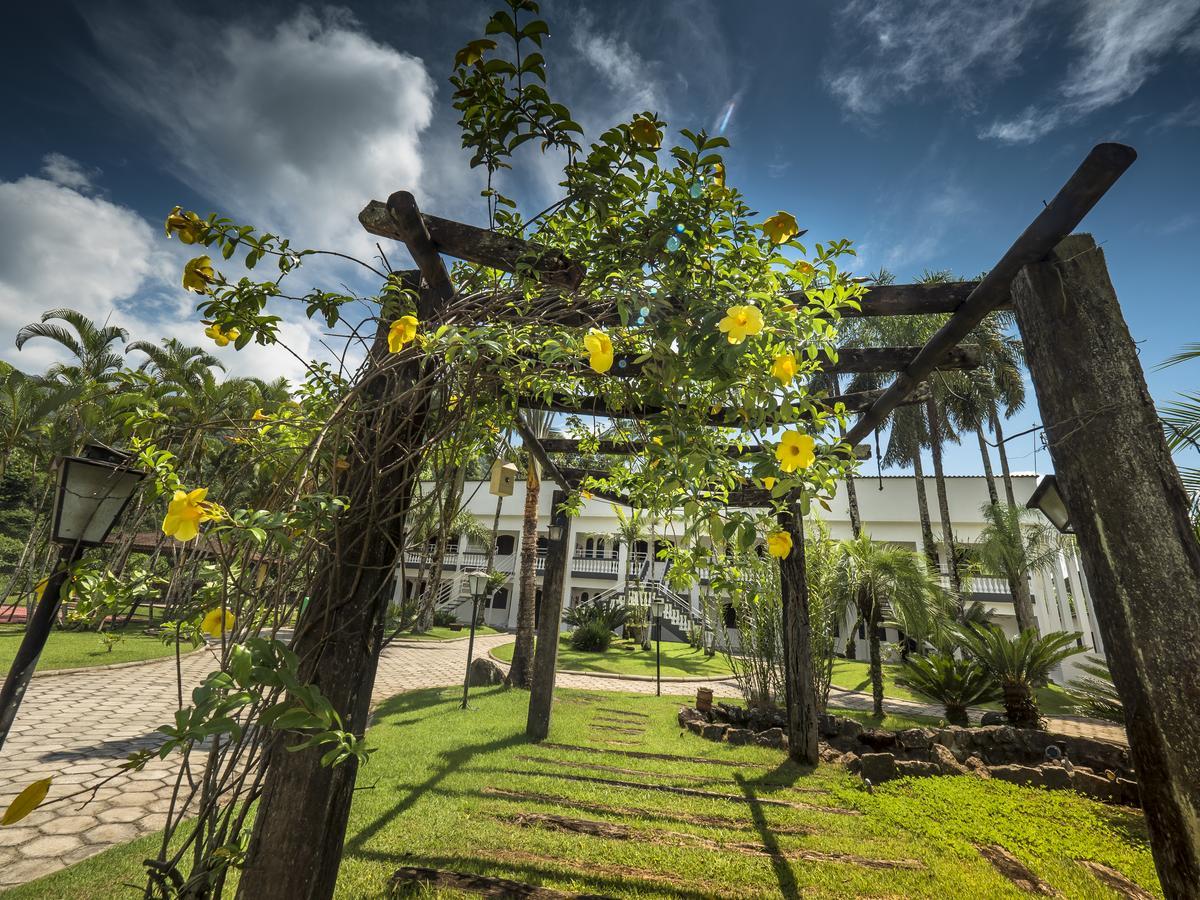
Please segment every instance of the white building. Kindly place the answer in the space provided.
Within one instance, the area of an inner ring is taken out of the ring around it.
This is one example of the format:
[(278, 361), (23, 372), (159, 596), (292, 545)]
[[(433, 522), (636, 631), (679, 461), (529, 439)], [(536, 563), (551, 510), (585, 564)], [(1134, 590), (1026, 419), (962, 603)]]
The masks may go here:
[[(699, 623), (702, 592), (708, 590), (706, 577), (681, 596), (662, 584), (668, 563), (653, 559), (647, 540), (638, 541), (631, 549), (617, 539), (618, 521), (610, 502), (589, 498), (571, 525), (572, 554), (565, 580), (566, 607), (602, 596), (621, 597), (632, 581), (653, 586), (668, 602), (668, 630), (685, 635), (688, 627)], [(1054, 567), (1031, 577), (1031, 592), (1040, 631), (1081, 631), (1083, 645), (1102, 654), (1103, 650), (1092, 609), (1091, 594), (1076, 554), (1064, 551)], [(922, 544), (914, 478), (910, 476), (856, 477), (855, 481), (863, 527), (876, 540), (917, 548)], [(511, 575), (508, 581), (495, 595), (484, 614), (484, 622), (499, 629), (515, 629), (517, 615), (522, 522), (526, 482), (517, 481), (513, 495), (502, 500), (493, 569)], [(463, 573), (486, 566), (487, 549), (464, 537), (452, 539), (443, 560), (442, 587), (438, 607), (455, 611), (465, 621), (469, 616), (469, 593)], [(958, 544), (967, 546), (978, 540), (984, 524), (980, 509), (989, 501), (986, 482), (983, 476), (951, 476), (946, 478), (949, 510)], [(969, 600), (980, 600), (992, 613), (993, 621), (1015, 635), (1015, 616), (1007, 581), (1003, 578), (975, 577)], [(397, 599), (418, 589), (421, 578), (429, 579), (430, 556), (426, 548), (412, 548), (406, 555), (403, 579), (397, 579)], [(469, 482), (464, 492), (464, 507), (489, 528), (497, 505), (486, 482)], [(843, 489), (821, 517), (835, 538), (849, 538), (852, 532)], [(545, 482), (539, 498), (539, 595), (554, 484)], [(1017, 503), (1024, 503), (1035, 489), (1037, 475), (1014, 475), (1014, 491)], [(935, 539), (940, 533), (935, 480), (925, 479)], [(659, 545), (678, 541), (669, 524), (655, 537)], [(888, 628), (884, 637), (890, 642), (900, 639), (894, 628)], [(847, 621), (841, 633), (854, 624)]]

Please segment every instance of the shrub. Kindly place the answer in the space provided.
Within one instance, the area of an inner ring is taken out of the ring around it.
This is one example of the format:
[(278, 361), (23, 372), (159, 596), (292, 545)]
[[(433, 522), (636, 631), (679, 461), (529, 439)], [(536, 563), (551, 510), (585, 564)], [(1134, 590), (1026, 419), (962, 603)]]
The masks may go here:
[(1078, 633), (1054, 632), (1039, 637), (1032, 629), (1010, 639), (995, 625), (984, 627), (966, 625), (959, 633), (962, 649), (987, 671), (1002, 694), (1004, 707), (1009, 723), (1015, 727), (1040, 728), (1040, 711), (1037, 704), (1035, 687), (1046, 682), (1051, 670), (1064, 659), (1083, 651), (1077, 645)]
[(631, 610), (623, 604), (618, 604), (607, 601), (592, 601), (574, 607), (568, 611), (564, 618), (565, 622), (574, 628), (578, 628), (596, 623), (598, 627), (602, 625), (606, 631), (612, 632), (625, 625), (630, 617)]
[(614, 636), (612, 631), (600, 620), (592, 620), (576, 627), (569, 636), (570, 645), (578, 651), (603, 652), (608, 649)]
[(435, 610), (432, 619), (433, 626), (438, 627), (449, 627), (457, 621), (456, 615), (448, 610)]
[(896, 681), (945, 706), (946, 720), (953, 725), (968, 726), (969, 722), (967, 708), (973, 705), (990, 702), (999, 698), (1002, 693), (992, 677), (975, 659), (956, 659), (947, 653), (927, 656), (911, 656)]
[(1123, 705), (1116, 690), (1106, 664), (1099, 658), (1093, 657), (1078, 664), (1085, 674), (1083, 678), (1072, 680), (1068, 685), (1068, 691), (1076, 704), (1074, 710), (1077, 714), (1125, 725), (1125, 715)]

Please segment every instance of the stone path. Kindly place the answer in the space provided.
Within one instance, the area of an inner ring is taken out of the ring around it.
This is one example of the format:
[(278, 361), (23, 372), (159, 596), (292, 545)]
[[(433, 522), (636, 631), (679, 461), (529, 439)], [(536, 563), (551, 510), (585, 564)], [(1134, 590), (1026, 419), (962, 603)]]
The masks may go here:
[[(177, 757), (151, 761), (142, 772), (118, 773), (117, 766), (133, 751), (160, 745), (156, 727), (170, 721), (179, 701), (174, 659), (125, 668), (40, 677), (33, 680), (0, 758), (0, 809), (5, 809), (16, 793), (33, 781), (53, 775), (49, 806), (38, 809), (18, 825), (0, 828), (0, 888), (30, 881), (115, 845), (163, 828), (177, 771)], [(375, 703), (406, 690), (461, 684), (466, 664), (467, 640), (448, 642), (409, 642), (392, 644), (382, 656), (374, 690)], [(653, 694), (655, 682), (561, 674), (556, 681), (562, 687)], [(181, 658), (185, 694), (217, 665), (214, 653), (205, 649)], [(834, 689), (829, 700), (832, 707), (870, 709), (870, 695)], [(941, 709), (900, 700), (884, 702), (890, 712), (941, 716)], [(663, 694), (692, 697), (701, 683), (663, 682)], [(477, 637), (476, 656), (513, 639), (510, 634)], [(1102, 725), (1054, 720), (1052, 726), (1083, 735)], [(717, 697), (741, 696), (733, 681), (715, 681), (711, 684)], [(104, 781), (93, 793), (64, 803), (61, 798)]]

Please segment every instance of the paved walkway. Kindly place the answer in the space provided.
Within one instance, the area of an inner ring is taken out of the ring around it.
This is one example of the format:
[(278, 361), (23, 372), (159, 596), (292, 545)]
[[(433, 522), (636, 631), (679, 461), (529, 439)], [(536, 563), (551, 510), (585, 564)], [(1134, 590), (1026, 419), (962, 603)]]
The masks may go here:
[[(141, 772), (123, 773), (116, 768), (130, 753), (161, 744), (155, 728), (170, 721), (179, 701), (174, 660), (163, 660), (132, 667), (38, 677), (31, 684), (0, 758), (0, 810), (28, 783), (52, 775), (51, 801), (88, 788), (90, 795), (38, 809), (18, 825), (0, 828), (0, 888), (29, 881), (116, 845), (163, 828), (177, 769), (177, 757), (151, 761)], [(448, 642), (409, 642), (392, 644), (382, 656), (374, 690), (375, 703), (406, 690), (460, 684), (465, 670), (467, 640)], [(556, 681), (562, 687), (653, 694), (655, 682), (561, 674)], [(181, 659), (185, 694), (217, 665), (214, 653), (204, 649)], [(869, 695), (833, 689), (831, 707), (870, 709)], [(890, 712), (941, 716), (941, 709), (904, 701), (885, 701)], [(476, 656), (513, 639), (510, 634), (477, 637)], [(664, 694), (690, 696), (704, 683), (663, 682)], [(735, 683), (715, 680), (711, 685), (718, 697), (740, 696)], [(1075, 734), (1096, 726), (1064, 722)]]

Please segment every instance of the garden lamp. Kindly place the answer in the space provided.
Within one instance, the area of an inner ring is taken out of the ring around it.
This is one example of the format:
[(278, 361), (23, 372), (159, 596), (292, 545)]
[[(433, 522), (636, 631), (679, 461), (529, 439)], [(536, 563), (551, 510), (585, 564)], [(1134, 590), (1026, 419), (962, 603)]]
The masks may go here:
[(86, 548), (102, 545), (135, 494), (146, 473), (130, 467), (132, 455), (97, 444), (87, 444), (80, 455), (62, 458), (57, 462), (58, 476), (55, 509), (51, 538), (60, 548), (51, 574), (28, 623), (21, 643), (0, 693), (0, 749), (4, 743), (57, 615), (64, 586), (70, 575), (71, 568)]
[(1026, 504), (1027, 508), (1040, 510), (1059, 532), (1069, 534), (1074, 533), (1074, 528), (1070, 520), (1070, 512), (1063, 497), (1055, 475), (1044, 475), (1039, 481), (1035, 489)]
[(560, 524), (550, 524), (548, 527), (548, 537), (551, 542), (556, 542), (562, 539), (564, 530), (563, 526)]
[(467, 573), (467, 580), (471, 597), (471, 612), (466, 673), (464, 680), (464, 687), (461, 708), (467, 710), (470, 681), (470, 672), (473, 659), (473, 648), (479, 604), (484, 598), (489, 579), (489, 574), (481, 569)]
[(656, 696), (661, 696), (661, 639), (662, 617), (666, 603), (660, 598), (652, 600), (651, 607), (652, 613), (655, 619), (656, 627)]

